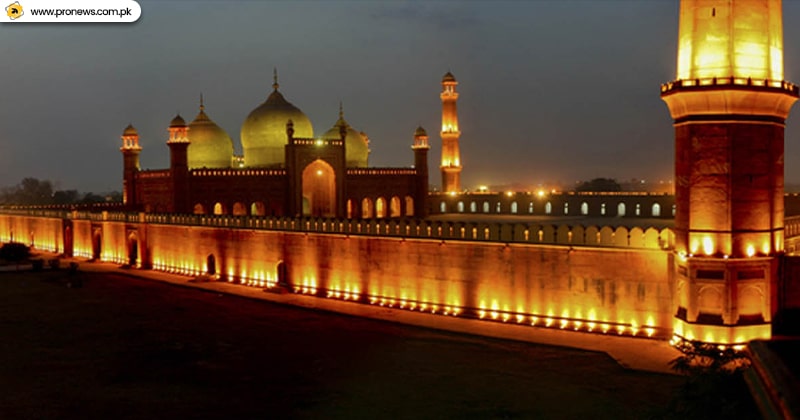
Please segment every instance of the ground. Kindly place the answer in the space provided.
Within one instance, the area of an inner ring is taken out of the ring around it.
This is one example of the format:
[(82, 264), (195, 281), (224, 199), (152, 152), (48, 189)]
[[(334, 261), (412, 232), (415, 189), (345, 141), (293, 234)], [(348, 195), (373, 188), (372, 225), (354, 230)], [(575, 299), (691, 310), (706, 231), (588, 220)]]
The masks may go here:
[(84, 279), (83, 288), (66, 288), (67, 272), (0, 273), (0, 415), (4, 418), (594, 418), (642, 418), (660, 412), (683, 382), (681, 377), (624, 370), (605, 354), (454, 334), (284, 306), (237, 297), (172, 286), (119, 274), (79, 272)]

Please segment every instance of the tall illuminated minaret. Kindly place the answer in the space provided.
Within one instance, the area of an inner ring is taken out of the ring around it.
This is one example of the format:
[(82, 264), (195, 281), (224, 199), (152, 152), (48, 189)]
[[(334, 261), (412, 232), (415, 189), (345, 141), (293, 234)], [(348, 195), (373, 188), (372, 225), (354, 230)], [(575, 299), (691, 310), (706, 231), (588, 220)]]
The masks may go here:
[(122, 145), (120, 149), (123, 155), (123, 203), (130, 208), (138, 206), (136, 190), (136, 182), (135, 178), (140, 169), (139, 162), (139, 155), (142, 149), (139, 143), (139, 135), (136, 129), (130, 123), (124, 130), (121, 137), (122, 141)]
[(458, 98), (458, 94), (455, 89), (458, 83), (451, 73), (447, 72), (444, 76), (442, 82), (442, 92), (440, 95), (442, 102), (442, 129), (441, 133), (442, 143), (441, 164), (442, 192), (461, 192), (460, 175), (462, 168), (460, 159), (459, 144), (460, 133), (459, 129), (456, 102)]
[(784, 245), (784, 124), (791, 107), (798, 97), (797, 87), (783, 80), (783, 45), (781, 0), (681, 0), (678, 43), (677, 79), (662, 86), (661, 96), (668, 106), (675, 128), (675, 192), (674, 333), (685, 339), (724, 344), (733, 344), (771, 336), (771, 322), (775, 310), (778, 260)]

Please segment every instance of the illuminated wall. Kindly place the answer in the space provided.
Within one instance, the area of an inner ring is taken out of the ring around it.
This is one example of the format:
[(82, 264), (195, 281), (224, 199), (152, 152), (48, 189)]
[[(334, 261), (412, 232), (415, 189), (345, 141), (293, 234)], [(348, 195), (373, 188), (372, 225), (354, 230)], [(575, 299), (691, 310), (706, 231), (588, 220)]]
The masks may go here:
[[(466, 316), (546, 327), (595, 332), (643, 336), (669, 336), (672, 327), (669, 270), (672, 254), (661, 250), (555, 246), (487, 241), (483, 242), (319, 233), (285, 230), (234, 228), (243, 219), (231, 218), (214, 219), (220, 226), (144, 223), (144, 215), (108, 214), (83, 216), (73, 214), (69, 220), (74, 236), (74, 254), (88, 258), (98, 251), (101, 260), (127, 264), (134, 242), (137, 264), (164, 271), (193, 275), (207, 274), (213, 265), (216, 277), (227, 281), (262, 287), (276, 285), (283, 266), (285, 278), (297, 292), (446, 315)], [(11, 229), (25, 231), (36, 225), (42, 237), (59, 235), (63, 228), (61, 219), (0, 215), (0, 236), (6, 237)], [(305, 223), (283, 219), (284, 227), (293, 229)], [(183, 216), (187, 221), (196, 220), (191, 216)]]
[(573, 329), (621, 329), (626, 334), (669, 334), (671, 326), (671, 294), (667, 277), (670, 254), (656, 250), (574, 249), (570, 248), (496, 243), (477, 244), (466, 242), (247, 230), (237, 230), (187, 226), (147, 225), (148, 247), (153, 257), (153, 268), (195, 274), (207, 272), (209, 256), (213, 256), (217, 270), (229, 280), (262, 286), (274, 284), (278, 279), (278, 262), (286, 266), (288, 280), (303, 293), (317, 293), (322, 290), (354, 300), (369, 299), (374, 303), (401, 307), (450, 312), (481, 311), (486, 318), (519, 320), (520, 315), (528, 325), (536, 316), (542, 326), (548, 323)]
[(17, 242), (32, 246), (36, 250), (40, 250), (59, 253), (63, 251), (63, 236), (62, 224), (63, 222), (61, 218), (48, 218), (24, 216), (16, 216), (0, 215), (0, 242)]

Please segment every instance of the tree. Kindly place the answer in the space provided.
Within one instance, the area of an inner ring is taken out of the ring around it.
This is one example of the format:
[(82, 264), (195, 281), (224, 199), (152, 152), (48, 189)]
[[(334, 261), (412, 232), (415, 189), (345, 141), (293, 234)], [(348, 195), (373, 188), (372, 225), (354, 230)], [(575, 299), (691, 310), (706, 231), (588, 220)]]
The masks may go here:
[(72, 204), (76, 202), (80, 196), (78, 190), (58, 190), (53, 195), (53, 204), (61, 204), (59, 205), (68, 204)]
[(22, 179), (21, 183), (14, 187), (6, 188), (3, 191), (3, 202), (8, 204), (29, 205), (36, 205), (51, 204), (53, 201), (53, 189), (51, 181), (41, 181), (35, 178), (29, 178)]
[(670, 362), (671, 368), (678, 373), (683, 374), (686, 380), (683, 386), (679, 389), (672, 402), (668, 406), (664, 417), (673, 418), (702, 418), (706, 419), (723, 418), (758, 418), (758, 413), (743, 377), (744, 371), (751, 363), (745, 354), (730, 347), (697, 342), (683, 342), (679, 348), (684, 354)]
[(5, 261), (14, 262), (18, 266), (20, 262), (30, 257), (30, 248), (22, 243), (10, 242), (12, 243), (7, 243), (0, 247), (0, 259), (7, 260)]
[(622, 190), (621, 186), (616, 180), (608, 178), (596, 178), (589, 181), (585, 181), (580, 184), (575, 190), (579, 192), (618, 192)]

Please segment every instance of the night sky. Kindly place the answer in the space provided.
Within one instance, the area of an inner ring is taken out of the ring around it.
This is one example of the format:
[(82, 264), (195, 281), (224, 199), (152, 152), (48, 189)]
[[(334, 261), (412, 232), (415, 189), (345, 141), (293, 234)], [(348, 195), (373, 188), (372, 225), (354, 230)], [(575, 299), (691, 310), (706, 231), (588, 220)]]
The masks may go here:
[[(437, 2), (187, 1), (141, 1), (142, 16), (135, 24), (0, 24), (0, 186), (14, 185), (27, 176), (55, 181), (57, 188), (101, 192), (121, 189), (122, 163), (120, 136), (128, 122), (140, 132), (142, 169), (159, 169), (168, 167), (167, 126), (177, 111), (189, 122), (196, 116), (200, 92), (204, 93), (207, 114), (229, 134), (240, 154), (240, 126), (250, 111), (264, 101), (271, 90), (273, 66), (278, 68), (281, 93), (310, 117), (318, 136), (335, 123), (340, 100), (344, 105), (345, 120), (371, 138), (370, 166), (408, 166), (413, 163), (412, 134), (419, 124), (427, 129), (432, 146), (430, 157), (431, 183), (439, 185), (440, 81), (449, 69), (458, 80), (463, 188), (514, 183), (526, 186), (555, 182), (567, 183), (599, 177), (669, 180), (673, 171), (673, 131), (667, 108), (659, 96), (659, 85), (675, 77), (678, 22), (678, 1), (587, 1)], [(784, 0), (785, 79), (800, 83), (800, 24), (800, 2)], [(786, 125), (786, 183), (800, 183), (800, 111), (794, 110)]]

